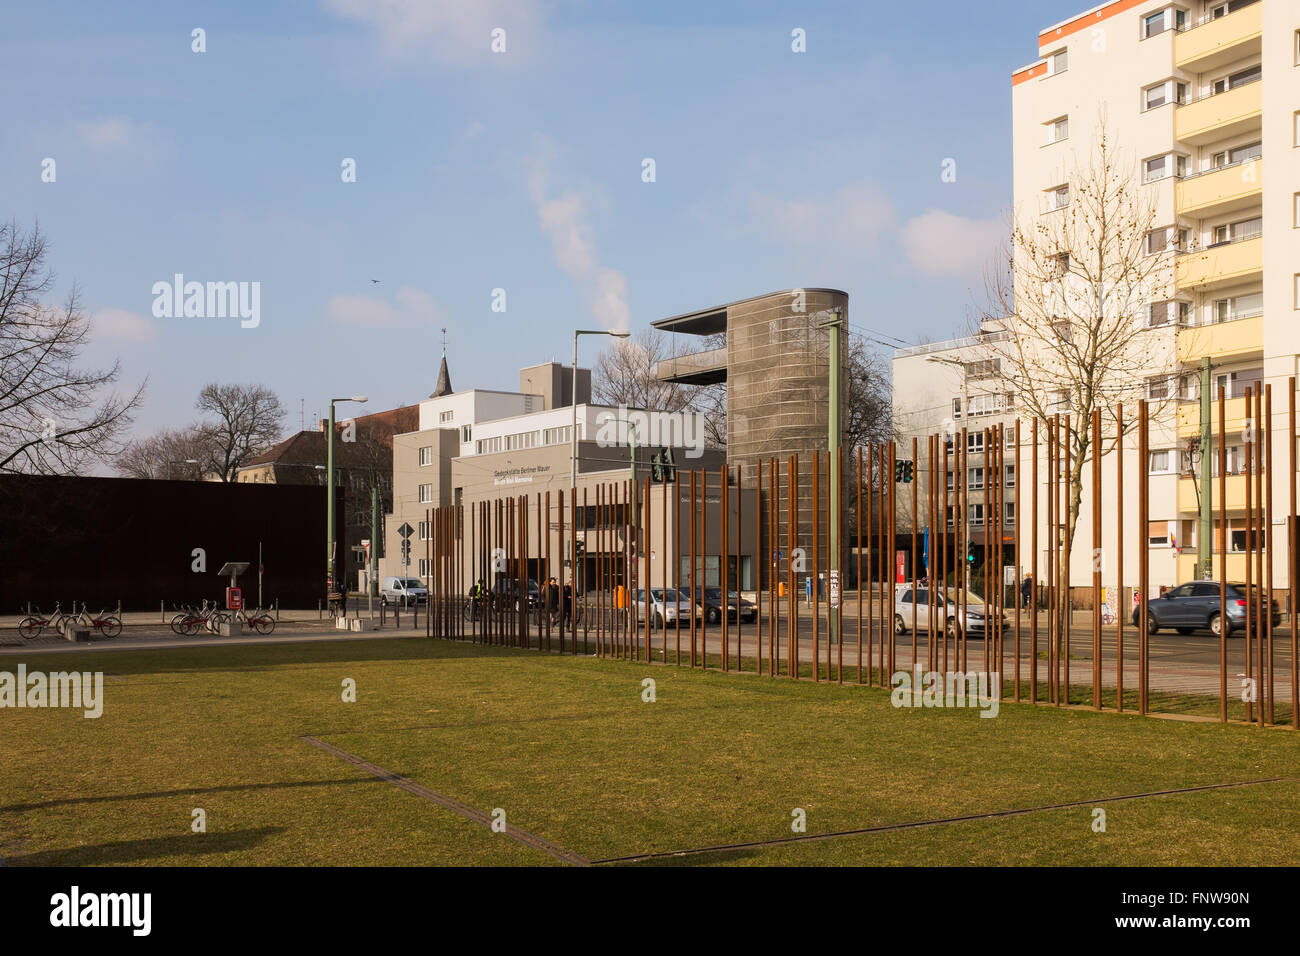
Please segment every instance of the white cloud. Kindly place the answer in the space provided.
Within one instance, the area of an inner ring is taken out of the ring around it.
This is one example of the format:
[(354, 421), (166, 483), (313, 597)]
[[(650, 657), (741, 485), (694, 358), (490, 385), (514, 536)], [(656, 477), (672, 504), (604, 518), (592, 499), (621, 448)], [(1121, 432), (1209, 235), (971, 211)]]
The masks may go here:
[(874, 246), (881, 236), (895, 225), (897, 218), (893, 205), (887, 196), (871, 183), (856, 183), (841, 188), (829, 199), (794, 198), (782, 199), (762, 192), (751, 195), (750, 206), (756, 228), (781, 238), (799, 243), (813, 243), (833, 241), (863, 248)]
[(104, 338), (120, 341), (141, 343), (154, 341), (157, 336), (157, 327), (151, 318), (122, 309), (110, 308), (94, 312), (91, 317), (91, 330)]
[(116, 148), (131, 145), (139, 130), (127, 117), (113, 116), (92, 121), (76, 123), (76, 131), (84, 143), (96, 149)]
[(593, 194), (570, 189), (557, 196), (550, 196), (549, 177), (550, 150), (544, 146), (531, 158), (529, 178), (530, 196), (536, 209), (540, 226), (550, 240), (557, 265), (579, 286), (590, 313), (607, 329), (629, 328), (631, 315), (627, 300), (627, 281), (624, 271), (600, 265), (589, 219)]
[(446, 314), (432, 296), (418, 289), (404, 286), (398, 290), (392, 301), (378, 296), (350, 296), (340, 295), (330, 298), (326, 308), (326, 317), (329, 322), (342, 325), (385, 327), (415, 325), (440, 321)]
[[(376, 30), (385, 51), (390, 54), (418, 54), (422, 58), (464, 63), (493, 56), (508, 62), (536, 44), (543, 17), (540, 0), (323, 0), (324, 7), (336, 15), (368, 25)], [(506, 54), (491, 54), (491, 31), (497, 28), (506, 30)]]
[(935, 276), (959, 276), (972, 274), (983, 268), (993, 257), (1009, 232), (1007, 225), (999, 218), (981, 220), (966, 218), (941, 210), (931, 210), (906, 222), (902, 230), (903, 245), (909, 260), (918, 270)]

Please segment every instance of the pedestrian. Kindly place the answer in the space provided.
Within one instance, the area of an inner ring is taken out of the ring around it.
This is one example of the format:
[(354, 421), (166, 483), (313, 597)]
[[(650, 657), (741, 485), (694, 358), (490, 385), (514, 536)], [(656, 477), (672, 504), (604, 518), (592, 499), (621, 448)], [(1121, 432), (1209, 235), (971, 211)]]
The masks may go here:
[(1032, 607), (1034, 587), (1033, 579), (1031, 575), (1026, 575), (1022, 582), (1021, 589), (1022, 604), (1027, 607)]

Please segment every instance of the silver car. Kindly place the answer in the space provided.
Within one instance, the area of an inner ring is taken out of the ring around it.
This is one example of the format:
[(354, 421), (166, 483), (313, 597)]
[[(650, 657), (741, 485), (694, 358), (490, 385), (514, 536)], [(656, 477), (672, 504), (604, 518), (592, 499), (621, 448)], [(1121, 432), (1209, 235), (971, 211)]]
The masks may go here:
[[(982, 598), (970, 591), (965, 592), (964, 599), (960, 589), (949, 588), (945, 600), (936, 600), (936, 610), (940, 602), (945, 605), (942, 615), (944, 633), (951, 635), (958, 633), (960, 627), (967, 636), (984, 637), (988, 610)], [(930, 625), (930, 589), (924, 585), (898, 585), (895, 590), (894, 609), (895, 613), (894, 628), (896, 634), (903, 634), (913, 629), (913, 623), (918, 632), (928, 630)], [(1004, 632), (1008, 627), (1006, 613), (1001, 613), (1001, 627)], [(936, 631), (940, 623), (936, 620)]]
[[(657, 628), (662, 628), (667, 624), (674, 624), (679, 620), (688, 626), (692, 618), (698, 621), (702, 617), (703, 611), (699, 605), (691, 605), (688, 596), (672, 588), (650, 588), (651, 605), (649, 611), (652, 625)], [(644, 621), (646, 616), (646, 588), (637, 588), (635, 602), (637, 621)]]

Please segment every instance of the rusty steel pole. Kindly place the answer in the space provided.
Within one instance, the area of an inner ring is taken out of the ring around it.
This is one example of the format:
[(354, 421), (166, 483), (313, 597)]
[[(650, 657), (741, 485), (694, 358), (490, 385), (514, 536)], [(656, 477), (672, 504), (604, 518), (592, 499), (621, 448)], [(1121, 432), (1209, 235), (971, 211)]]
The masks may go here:
[(1092, 562), (1093, 568), (1093, 660), (1092, 675), (1094, 708), (1100, 710), (1102, 705), (1101, 695), (1102, 619), (1101, 605), (1102, 601), (1101, 564), (1102, 555), (1101, 484), (1101, 458), (1102, 424), (1100, 406), (1093, 409), (1092, 424), (1092, 520), (1093, 542)]
[[(1267, 663), (1267, 724), (1275, 723), (1273, 628), (1272, 613), (1274, 574), (1273, 570), (1276, 538), (1273, 523), (1273, 475), (1274, 471), (1273, 448), (1273, 423), (1271, 393), (1271, 384), (1265, 384), (1263, 417), (1264, 427), (1264, 459), (1265, 463), (1264, 514), (1266, 556), (1263, 602), (1265, 648), (1264, 652)], [(1295, 445), (1295, 439), (1292, 435), (1291, 444)]]
[(1296, 377), (1292, 375), (1288, 381), (1288, 498), (1289, 502), (1287, 551), (1288, 555), (1288, 580), (1291, 642), (1291, 686), (1292, 728), (1300, 730), (1300, 642), (1300, 628), (1297, 624), (1297, 595), (1300, 590), (1300, 562), (1296, 559), (1297, 536), (1296, 517), (1297, 507)]
[(1138, 530), (1139, 534), (1139, 586), (1140, 590), (1139, 623), (1138, 698), (1139, 712), (1145, 716), (1148, 710), (1147, 658), (1149, 635), (1149, 487), (1149, 413), (1147, 400), (1141, 399), (1138, 412), (1139, 470), (1138, 476), (1139, 510)]

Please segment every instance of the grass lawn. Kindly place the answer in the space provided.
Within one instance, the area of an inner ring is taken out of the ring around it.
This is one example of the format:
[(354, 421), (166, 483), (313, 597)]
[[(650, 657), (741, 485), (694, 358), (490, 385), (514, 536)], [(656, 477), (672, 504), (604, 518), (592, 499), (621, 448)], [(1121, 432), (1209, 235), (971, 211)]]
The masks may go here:
[[(1279, 865), (1300, 861), (1300, 737), (1292, 732), (1005, 704), (996, 719), (980, 719), (978, 710), (894, 709), (885, 690), (807, 683), (414, 639), (322, 643), (37, 655), (22, 658), (29, 670), (103, 670), (106, 675), (104, 716), (85, 720), (79, 710), (0, 710), (0, 855), (8, 865), (72, 864), (450, 864), (551, 865), (556, 858), (392, 784), (302, 739), (308, 734), (483, 813), (504, 809), (507, 822), (592, 861), (791, 838), (792, 810), (804, 810), (809, 835), (1081, 802), (1081, 806), (848, 836), (651, 859), (670, 864), (1132, 864)], [(1093, 801), (1160, 790), (1274, 779), (1279, 782), (1096, 804), (1106, 810), (1106, 833), (1093, 832)], [(657, 680), (657, 702), (642, 703), (642, 678)], [(207, 833), (190, 832), (193, 809), (206, 810)], [(356, 680), (357, 702), (341, 701), (343, 679)], [(4, 658), (0, 670), (16, 670), (17, 658)]]

